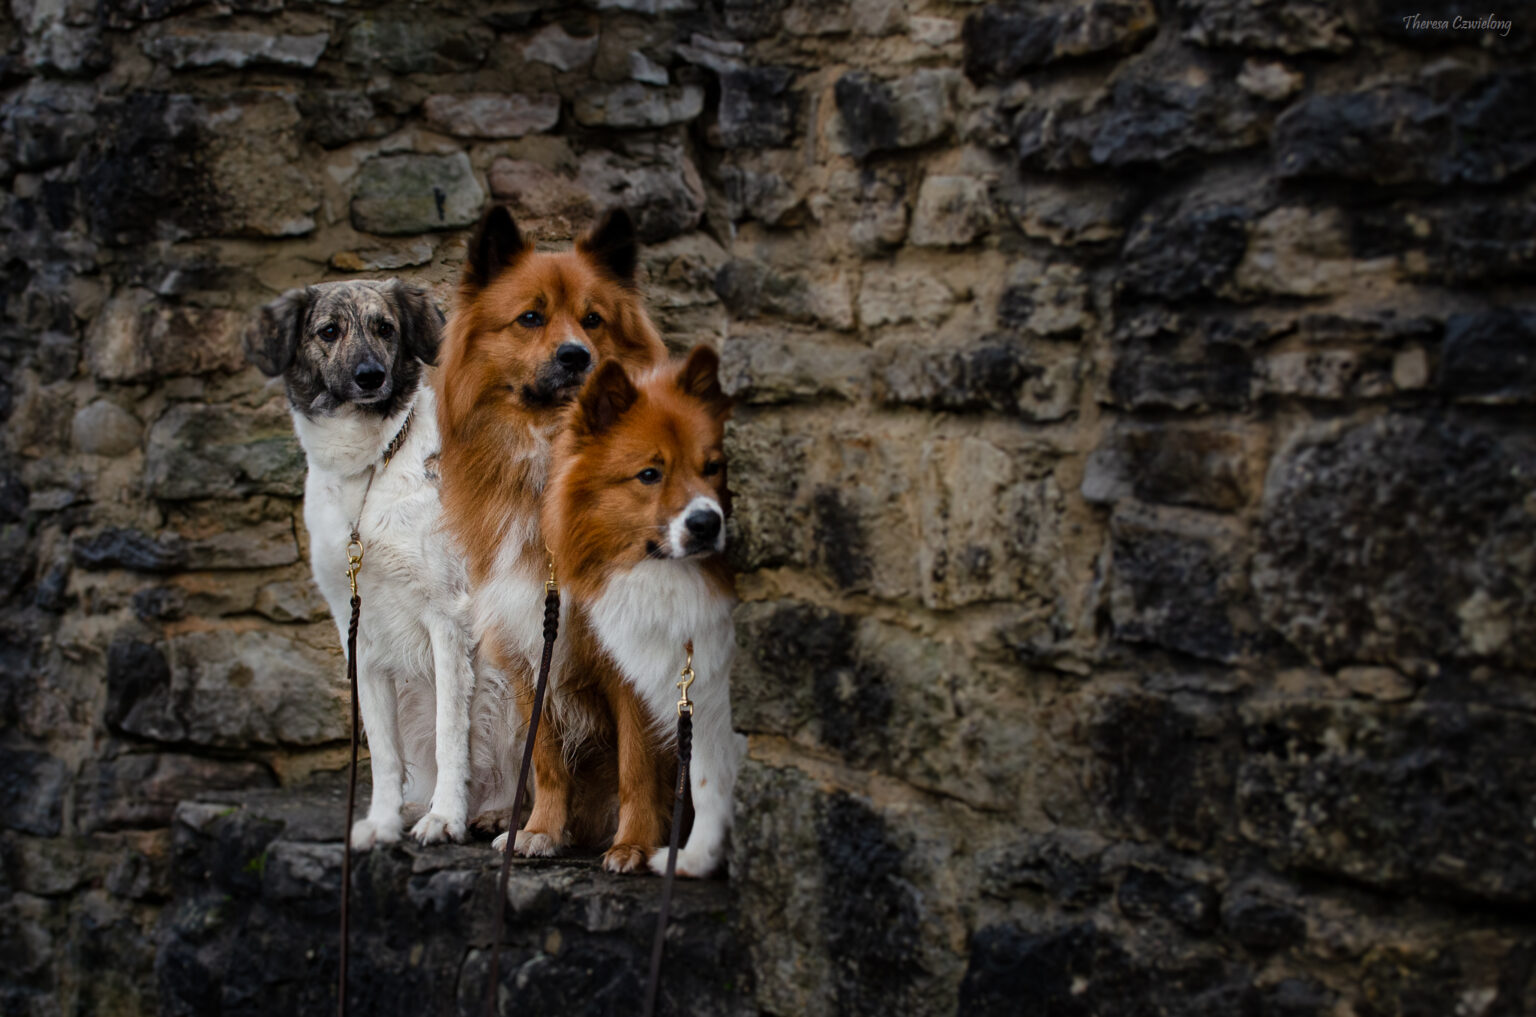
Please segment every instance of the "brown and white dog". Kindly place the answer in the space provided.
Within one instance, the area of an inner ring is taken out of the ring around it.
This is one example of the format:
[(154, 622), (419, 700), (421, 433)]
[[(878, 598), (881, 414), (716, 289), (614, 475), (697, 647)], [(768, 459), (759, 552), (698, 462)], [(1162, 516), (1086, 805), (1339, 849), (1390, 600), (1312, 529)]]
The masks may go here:
[[(563, 411), (597, 363), (610, 359), (636, 370), (665, 359), (665, 349), (634, 284), (637, 250), (633, 224), (624, 211), (611, 212), (569, 252), (539, 252), (523, 239), (508, 211), (499, 207), (488, 212), (470, 242), (457, 305), (445, 334), (438, 380), (443, 518), (467, 556), (473, 624), (482, 651), (504, 674), (522, 716), (476, 714), (474, 744), (512, 740), (531, 706), (532, 676), (542, 649), (542, 610), (548, 561), (539, 521), (540, 500), (549, 470), (551, 440), (561, 424)], [(624, 682), (590, 666), (591, 642), (572, 637), (565, 625), (569, 610), (562, 606), (562, 629), (534, 755), (536, 797), (533, 812), (512, 845), (523, 855), (551, 855), (575, 840), (603, 837), (612, 814), (592, 804), (614, 777), (612, 755), (582, 750), (613, 742), (615, 708), (642, 716), (644, 709)], [(621, 801), (618, 832), (604, 865), (619, 872), (639, 868), (660, 832), (625, 825), (641, 812)]]
[(361, 535), (364, 559), (356, 580), (363, 603), (357, 641), (359, 708), (371, 754), (372, 800), (367, 814), (349, 833), (358, 850), (400, 839), (404, 803), (427, 806), (411, 833), (423, 843), (464, 839), (470, 807), (495, 807), (496, 788), (469, 778), (469, 705), (474, 682), (464, 563), (441, 530), (439, 501), (432, 463), (438, 451), (434, 396), (424, 377), (438, 350), (443, 319), (426, 291), (391, 280), (335, 282), (291, 290), (260, 309), (245, 337), (247, 357), (268, 376), (282, 376), (308, 469), (303, 506), (314, 578), (329, 606), (345, 648), (350, 607), (347, 548), (354, 525)]
[[(620, 794), (643, 804), (672, 782), (679, 674), (692, 646), (693, 747), (690, 780), (695, 816), (687, 843), (678, 854), (679, 874), (704, 877), (720, 866), (730, 825), (733, 785), (745, 743), (732, 729), (728, 677), (734, 650), (734, 580), (722, 558), (728, 500), (722, 430), (731, 408), (717, 380), (718, 355), (701, 345), (684, 360), (630, 376), (617, 361), (606, 361), (584, 388), (557, 442), (542, 515), (542, 526), (573, 604), (571, 631), (602, 649), (589, 666), (619, 673), (645, 706), (644, 717), (616, 716)], [(668, 808), (664, 798), (634, 828), (649, 829), (663, 822)], [(654, 871), (665, 872), (666, 852), (657, 849), (649, 859)]]

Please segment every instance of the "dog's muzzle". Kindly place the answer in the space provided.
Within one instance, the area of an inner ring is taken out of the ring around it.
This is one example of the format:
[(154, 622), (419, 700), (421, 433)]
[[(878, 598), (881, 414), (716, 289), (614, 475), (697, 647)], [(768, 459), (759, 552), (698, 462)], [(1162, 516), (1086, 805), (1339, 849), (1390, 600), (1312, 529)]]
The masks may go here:
[(371, 358), (359, 363), (354, 369), (349, 394), (351, 401), (358, 403), (369, 403), (386, 399), (391, 395), (392, 387), (388, 372), (384, 365)]
[(688, 557), (692, 555), (714, 553), (723, 550), (725, 539), (723, 513), (718, 503), (711, 498), (700, 496), (693, 499), (686, 508), (671, 521), (668, 536), (672, 557)]
[(587, 347), (579, 343), (568, 342), (561, 345), (554, 354), (539, 370), (532, 385), (525, 385), (523, 391), (525, 401), (531, 405), (550, 405), (564, 402), (573, 396), (583, 383), (593, 367), (593, 355)]

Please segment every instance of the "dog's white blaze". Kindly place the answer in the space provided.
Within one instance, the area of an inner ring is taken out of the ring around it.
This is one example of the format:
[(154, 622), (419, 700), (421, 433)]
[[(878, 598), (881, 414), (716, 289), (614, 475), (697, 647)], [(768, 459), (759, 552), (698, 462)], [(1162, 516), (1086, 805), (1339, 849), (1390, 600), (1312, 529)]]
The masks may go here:
[[(712, 590), (698, 560), (646, 560), (631, 569), (615, 574), (589, 606), (590, 619), (601, 643), (636, 690), (657, 729), (670, 737), (675, 732), (679, 674), (685, 661), (685, 642), (693, 640), (695, 680), (689, 692), (694, 708), (692, 769), (690, 781), (696, 816), (686, 847), (679, 853), (679, 869), (699, 877), (713, 871), (722, 861), (731, 820), (734, 782), (747, 742), (732, 730), (728, 675), (735, 647), (731, 599)], [(652, 869), (665, 870), (665, 849), (651, 859)]]
[(700, 495), (693, 498), (670, 522), (668, 527), (669, 557), (682, 558), (687, 556), (686, 546), (687, 536), (686, 518), (695, 511), (708, 511), (720, 518), (720, 527), (712, 549), (717, 552), (723, 550), (725, 538), (724, 513), (718, 501), (712, 497)]

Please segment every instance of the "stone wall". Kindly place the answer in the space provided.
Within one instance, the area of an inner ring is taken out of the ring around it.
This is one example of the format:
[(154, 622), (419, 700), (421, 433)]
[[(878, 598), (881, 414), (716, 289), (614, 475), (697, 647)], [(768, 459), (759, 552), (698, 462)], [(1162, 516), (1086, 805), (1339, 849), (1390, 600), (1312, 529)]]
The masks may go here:
[[(1536, 684), (1536, 170), (1531, 16), (1511, 8), (1509, 32), (1428, 27), (1466, 12), (1440, 0), (1093, 0), (984, 6), (935, 0), (507, 0), (477, 5), (299, 0), (14, 0), (0, 19), (0, 308), (0, 595), (0, 946), (5, 1013), (131, 1014), (171, 1008), (164, 957), (185, 939), (172, 897), (176, 803), (200, 792), (295, 786), (342, 760), (344, 688), (333, 626), (309, 583), (298, 501), (303, 469), (279, 391), (242, 364), (237, 337), (247, 310), (285, 287), (326, 277), (402, 274), (450, 295), (466, 228), (491, 201), (506, 202), (536, 237), (559, 242), (613, 203), (639, 216), (647, 295), (673, 344), (718, 343), (739, 409), (730, 438), (741, 647), (733, 694), (752, 748), (739, 785), (731, 884), (755, 1009), (769, 1015), (1040, 1013), (1491, 1017), (1536, 1012)], [(205, 846), (198, 806), (180, 812), (178, 858)]]

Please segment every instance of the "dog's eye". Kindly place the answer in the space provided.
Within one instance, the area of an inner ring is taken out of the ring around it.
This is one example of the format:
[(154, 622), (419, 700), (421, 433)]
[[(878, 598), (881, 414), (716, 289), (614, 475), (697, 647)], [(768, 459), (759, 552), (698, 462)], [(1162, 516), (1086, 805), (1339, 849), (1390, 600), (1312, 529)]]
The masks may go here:
[(660, 470), (654, 467), (648, 467), (637, 474), (637, 478), (642, 484), (649, 485), (653, 485), (657, 483), (663, 478)]
[(395, 334), (395, 328), (389, 321), (384, 321), (379, 323), (376, 329), (376, 333), (380, 338), (389, 339)]
[(713, 460), (705, 463), (702, 473), (707, 477), (714, 476), (720, 473), (724, 467), (724, 462), (720, 460)]
[(586, 329), (593, 329), (599, 326), (603, 323), (602, 317), (595, 312), (590, 312), (582, 318), (581, 323), (582, 327)]
[(327, 341), (335, 341), (339, 335), (339, 329), (335, 323), (327, 323), (317, 331), (321, 338)]
[(537, 328), (545, 325), (545, 317), (538, 311), (531, 310), (523, 313), (516, 319), (518, 324), (526, 328)]

